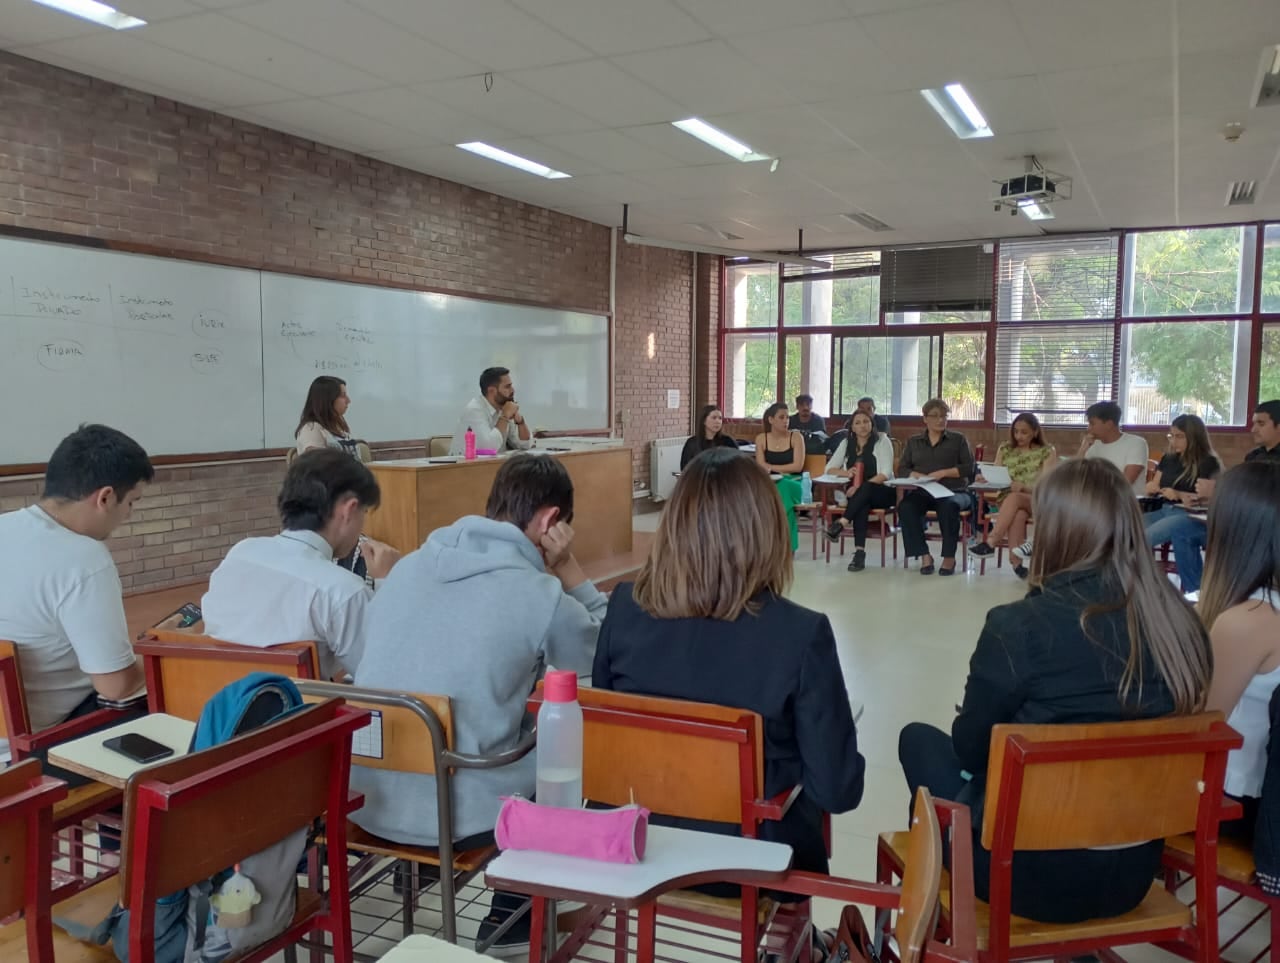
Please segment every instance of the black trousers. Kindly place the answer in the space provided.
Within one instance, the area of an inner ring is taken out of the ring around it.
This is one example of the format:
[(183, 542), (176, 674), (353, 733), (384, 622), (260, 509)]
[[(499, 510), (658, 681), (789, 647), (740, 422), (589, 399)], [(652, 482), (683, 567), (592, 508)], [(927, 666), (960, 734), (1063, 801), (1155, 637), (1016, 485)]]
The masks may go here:
[[(1137, 846), (1113, 850), (1063, 850), (1014, 852), (1012, 867), (1011, 912), (1016, 915), (1047, 923), (1071, 923), (1123, 914), (1137, 907), (1148, 892), (1159, 868), (1164, 842), (1157, 839)], [(968, 804), (973, 812), (974, 885), (977, 897), (986, 901), (990, 893), (991, 853), (981, 846), (981, 806), (985, 788), (980, 779), (966, 780), (949, 734), (924, 723), (911, 723), (902, 730), (899, 741), (899, 757), (913, 800), (918, 786), (926, 786), (934, 796)]]
[(880, 510), (892, 508), (895, 502), (895, 493), (890, 487), (880, 484), (864, 483), (852, 494), (848, 496), (848, 500), (843, 516), (853, 527), (856, 548), (865, 547), (868, 525), (869, 515), (872, 510)]
[(960, 535), (960, 512), (967, 506), (967, 496), (962, 493), (943, 499), (937, 499), (920, 489), (913, 488), (905, 491), (898, 507), (899, 520), (904, 540), (905, 554), (908, 558), (923, 556), (929, 554), (925, 537), (926, 512), (936, 511), (942, 536), (941, 556), (945, 559), (954, 559)]

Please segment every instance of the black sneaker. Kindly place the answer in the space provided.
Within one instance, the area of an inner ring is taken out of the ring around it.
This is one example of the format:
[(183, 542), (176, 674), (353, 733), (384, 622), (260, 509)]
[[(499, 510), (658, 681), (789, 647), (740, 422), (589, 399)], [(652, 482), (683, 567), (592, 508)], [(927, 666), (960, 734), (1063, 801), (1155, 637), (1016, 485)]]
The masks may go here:
[(1019, 564), (1015, 566), (1013, 570), (1015, 575), (1019, 578), (1025, 580), (1029, 574), (1029, 569), (1024, 565)]
[(995, 549), (985, 542), (982, 542), (972, 546), (968, 549), (969, 553), (973, 555), (983, 557), (995, 554)]
[[(488, 943), (488, 948), (483, 951), (486, 956), (497, 958), (527, 958), (530, 946), (530, 916), (527, 898), (517, 894), (495, 891), (492, 901), (489, 914), (480, 922), (475, 941), (477, 950)], [(514, 914), (523, 910), (522, 914), (499, 936), (490, 943), (494, 933), (501, 926)]]
[(838, 543), (840, 535), (844, 527), (838, 519), (830, 523), (826, 528), (823, 533), (827, 540), (833, 544)]
[(848, 571), (853, 572), (859, 572), (865, 569), (866, 552), (862, 549), (856, 549), (852, 559), (848, 566)]

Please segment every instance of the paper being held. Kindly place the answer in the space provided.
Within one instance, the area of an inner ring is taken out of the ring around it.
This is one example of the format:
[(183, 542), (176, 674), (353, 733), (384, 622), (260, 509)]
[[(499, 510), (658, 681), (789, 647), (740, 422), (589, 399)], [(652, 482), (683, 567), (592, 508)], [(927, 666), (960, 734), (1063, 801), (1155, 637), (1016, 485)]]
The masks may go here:
[(957, 493), (938, 482), (927, 477), (909, 478), (892, 478), (885, 483), (891, 486), (909, 488), (920, 488), (935, 498), (949, 498)]

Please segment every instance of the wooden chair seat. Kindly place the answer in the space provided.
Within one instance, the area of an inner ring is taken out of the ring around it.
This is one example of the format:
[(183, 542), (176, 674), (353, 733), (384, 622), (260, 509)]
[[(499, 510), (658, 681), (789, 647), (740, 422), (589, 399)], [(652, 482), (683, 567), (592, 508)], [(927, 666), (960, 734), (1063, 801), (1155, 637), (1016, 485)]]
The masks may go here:
[[(742, 903), (739, 897), (723, 897), (706, 894), (695, 890), (677, 890), (662, 894), (658, 898), (657, 903), (660, 908), (674, 914), (683, 913), (707, 916), (734, 922), (740, 920), (742, 913)], [(757, 921), (762, 924), (767, 920), (773, 908), (773, 901), (762, 894), (758, 900)]]
[[(1218, 862), (1218, 872), (1221, 877), (1248, 886), (1256, 884), (1256, 873), (1254, 860), (1251, 848), (1238, 840), (1220, 837), (1217, 848)], [(1183, 835), (1166, 839), (1166, 854), (1179, 857), (1187, 863), (1194, 865), (1194, 837), (1190, 835)]]
[[(1161, 883), (1155, 882), (1141, 904), (1129, 913), (1109, 918), (1090, 920), (1075, 924), (1044, 923), (1014, 915), (1010, 916), (1010, 947), (1038, 946), (1079, 940), (1102, 939), (1165, 928), (1174, 929), (1190, 925), (1192, 918), (1192, 910), (1164, 889)], [(989, 950), (990, 911), (987, 902), (975, 898), (977, 946), (981, 950)], [(899, 862), (899, 868), (905, 864), (909, 835), (907, 830), (880, 834), (881, 844), (890, 850)], [(943, 915), (950, 916), (950, 881), (948, 871), (943, 869), (940, 895)]]
[[(118, 894), (117, 881), (113, 878), (84, 889), (69, 899), (54, 905), (53, 915), (87, 925), (93, 924), (105, 917), (116, 901)], [(54, 951), (58, 963), (98, 963), (102, 961), (115, 961), (115, 955), (110, 946), (102, 947), (78, 941), (55, 925), (52, 930)], [(10, 963), (21, 963), (28, 960), (26, 940), (26, 922), (17, 918), (0, 929), (0, 958)]]
[[(347, 822), (347, 849), (374, 855), (385, 856), (420, 864), (440, 867), (438, 849), (404, 844), (380, 837), (368, 832), (353, 822)], [(455, 872), (474, 872), (484, 867), (497, 853), (497, 846), (488, 846), (454, 853)]]

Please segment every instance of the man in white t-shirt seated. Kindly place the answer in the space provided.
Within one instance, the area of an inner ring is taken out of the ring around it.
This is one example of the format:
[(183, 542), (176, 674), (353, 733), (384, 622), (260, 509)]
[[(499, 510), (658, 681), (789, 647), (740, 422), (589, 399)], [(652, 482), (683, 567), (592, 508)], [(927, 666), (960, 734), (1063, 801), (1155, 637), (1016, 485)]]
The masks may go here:
[[(0, 516), (0, 638), (15, 643), (32, 730), (38, 731), (98, 709), (97, 696), (120, 702), (143, 691), (144, 675), (130, 644), (117, 568), (105, 542), (114, 530), (129, 519), (133, 506), (155, 474), (146, 452), (132, 438), (103, 425), (84, 425), (61, 441), (48, 462), (41, 499), (36, 504)], [(57, 775), (78, 786), (89, 780), (58, 771)]]
[(1139, 436), (1122, 432), (1119, 425), (1122, 414), (1120, 406), (1113, 401), (1100, 401), (1090, 406), (1086, 411), (1088, 430), (1077, 453), (1077, 457), (1105, 459), (1118, 467), (1129, 482), (1136, 496), (1144, 496), (1148, 464), (1148, 446), (1146, 440)]
[(334, 563), (350, 555), (359, 543), (371, 579), (384, 578), (401, 554), (389, 546), (360, 536), (366, 513), (380, 502), (379, 485), (367, 467), (340, 449), (312, 449), (296, 457), (287, 471), (277, 503), (283, 531), (274, 537), (249, 537), (236, 544), (213, 573), (201, 604), (206, 634), (220, 640), (260, 648), (296, 641), (318, 642), (322, 677), (331, 679), (342, 671), (355, 672), (364, 650), (365, 612), (373, 593), (363, 578)]
[(473, 432), (477, 449), (498, 452), (531, 449), (534, 443), (531, 431), (515, 400), (515, 391), (509, 369), (502, 367), (491, 367), (484, 370), (479, 377), (480, 395), (472, 398), (463, 411), (453, 433), (450, 450), (451, 455), (465, 455), (465, 436), (468, 429)]

